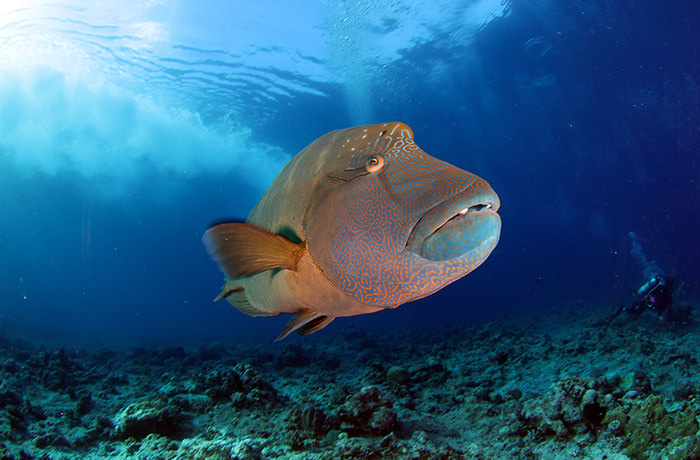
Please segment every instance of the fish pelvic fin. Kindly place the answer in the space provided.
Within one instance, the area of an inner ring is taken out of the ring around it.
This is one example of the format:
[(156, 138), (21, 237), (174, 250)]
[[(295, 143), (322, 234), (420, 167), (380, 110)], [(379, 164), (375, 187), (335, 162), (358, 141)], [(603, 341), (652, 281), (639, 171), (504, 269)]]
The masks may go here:
[(312, 334), (324, 328), (332, 322), (336, 318), (332, 316), (320, 316), (310, 321), (300, 328), (296, 330), (296, 333), (303, 336)]
[(236, 280), (226, 280), (221, 292), (214, 300), (215, 302), (224, 298), (235, 308), (241, 312), (250, 316), (272, 316), (263, 312), (254, 306), (250, 301), (244, 287), (237, 284)]
[(298, 262), (306, 245), (294, 243), (281, 235), (277, 235), (255, 226), (244, 223), (225, 223), (210, 228), (203, 237), (203, 241), (211, 257), (217, 261), (228, 279), (254, 275), (266, 270), (282, 268), (296, 271)]
[(275, 340), (275, 342), (279, 341), (283, 339), (293, 332), (296, 332), (300, 335), (308, 335), (324, 328), (333, 321), (335, 317), (323, 315), (309, 310), (302, 310), (294, 315), (286, 325), (285, 325), (280, 334)]
[(218, 295), (212, 302), (216, 302), (220, 300), (225, 298), (227, 299), (231, 296), (235, 294), (244, 290), (244, 288), (236, 283), (235, 280), (227, 279), (224, 284), (221, 291)]

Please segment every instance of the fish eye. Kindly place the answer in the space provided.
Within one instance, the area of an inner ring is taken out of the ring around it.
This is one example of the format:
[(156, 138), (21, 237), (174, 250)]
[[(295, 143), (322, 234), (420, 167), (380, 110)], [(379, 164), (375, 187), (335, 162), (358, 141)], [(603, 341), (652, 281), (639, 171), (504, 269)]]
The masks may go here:
[(368, 172), (373, 173), (378, 171), (384, 166), (384, 160), (382, 156), (372, 155), (367, 159), (366, 164), (366, 168)]

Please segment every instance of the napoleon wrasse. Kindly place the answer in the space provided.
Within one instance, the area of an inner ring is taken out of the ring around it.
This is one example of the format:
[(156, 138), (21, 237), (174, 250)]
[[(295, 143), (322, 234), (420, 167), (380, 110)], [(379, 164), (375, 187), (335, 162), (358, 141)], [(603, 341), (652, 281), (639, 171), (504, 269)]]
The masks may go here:
[(210, 254), (219, 264), (225, 275), (223, 290), (216, 300), (224, 298), (241, 312), (253, 316), (275, 316), (285, 312), (295, 314), (277, 339), (282, 339), (292, 332), (307, 335), (322, 329), (337, 317), (367, 314), (425, 297), (474, 270), (485, 260), (496, 246), (500, 235), (499, 198), (488, 183), (477, 176), (428, 155), (415, 144), (412, 130), (403, 123), (383, 123), (334, 131), (316, 140), (297, 155), (284, 167), (244, 223), (223, 223), (209, 229), (202, 238)]

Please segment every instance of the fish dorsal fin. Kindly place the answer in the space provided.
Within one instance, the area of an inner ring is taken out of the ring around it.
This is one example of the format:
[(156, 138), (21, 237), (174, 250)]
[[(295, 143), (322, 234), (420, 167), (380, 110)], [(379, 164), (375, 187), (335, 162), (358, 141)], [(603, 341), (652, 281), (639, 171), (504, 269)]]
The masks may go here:
[(225, 223), (210, 228), (203, 237), (203, 241), (210, 255), (219, 263), (227, 278), (236, 278), (253, 275), (266, 270), (281, 268), (296, 271), (297, 263), (303, 252), (304, 244), (296, 244), (285, 238), (249, 224), (241, 223)]
[(284, 327), (279, 336), (274, 341), (278, 341), (283, 339), (293, 332), (297, 332), (301, 335), (308, 335), (321, 329), (328, 325), (335, 317), (330, 317), (308, 310), (303, 310), (296, 313)]

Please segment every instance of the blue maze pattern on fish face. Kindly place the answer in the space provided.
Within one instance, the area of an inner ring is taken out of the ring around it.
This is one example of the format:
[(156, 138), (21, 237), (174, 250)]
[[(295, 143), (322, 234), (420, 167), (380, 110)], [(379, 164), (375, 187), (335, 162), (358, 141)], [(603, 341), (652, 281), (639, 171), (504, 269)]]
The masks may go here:
[[(354, 189), (343, 202), (347, 212), (341, 214), (351, 217), (340, 225), (328, 251), (316, 255), (311, 245), (310, 250), (324, 270), (325, 275), (339, 288), (362, 303), (379, 306), (392, 307), (426, 296), (470, 272), (484, 261), (496, 245), (500, 228), (500, 218), (493, 212), (470, 218), (470, 232), (464, 233), (464, 227), (456, 224), (446, 225), (446, 213), (431, 213), (427, 211), (454, 196), (467, 193), (471, 196), (495, 195), (489, 185), (477, 176), (429, 156), (416, 145), (409, 127), (400, 123), (354, 128), (340, 147), (352, 156), (350, 169), (362, 167), (369, 155), (381, 155), (386, 165), (375, 174), (364, 174), (361, 179), (353, 182)], [(440, 228), (439, 236), (423, 235), (420, 240), (431, 237), (424, 255), (431, 255), (435, 260), (427, 259), (406, 248), (410, 232), (420, 219), (422, 228), (434, 230)], [(465, 254), (465, 247), (474, 249)], [(459, 214), (457, 208), (451, 215)]]

